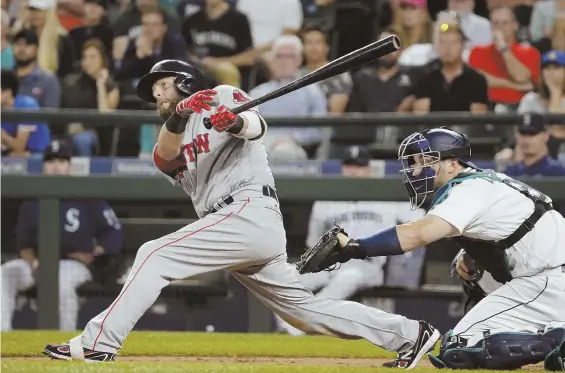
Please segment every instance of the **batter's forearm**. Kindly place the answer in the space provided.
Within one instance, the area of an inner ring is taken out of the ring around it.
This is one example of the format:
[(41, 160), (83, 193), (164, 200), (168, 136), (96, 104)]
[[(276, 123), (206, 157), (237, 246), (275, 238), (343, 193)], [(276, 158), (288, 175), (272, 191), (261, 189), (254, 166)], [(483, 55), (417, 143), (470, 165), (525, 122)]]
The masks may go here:
[(164, 161), (173, 161), (179, 154), (184, 136), (184, 132), (188, 119), (180, 117), (176, 112), (167, 119), (166, 123), (162, 126), (157, 143), (157, 153)]
[(245, 139), (251, 141), (259, 140), (264, 136), (266, 129), (266, 124), (263, 118), (258, 114), (252, 111), (246, 111), (238, 115), (238, 121), (228, 132), (232, 133), (234, 136)]

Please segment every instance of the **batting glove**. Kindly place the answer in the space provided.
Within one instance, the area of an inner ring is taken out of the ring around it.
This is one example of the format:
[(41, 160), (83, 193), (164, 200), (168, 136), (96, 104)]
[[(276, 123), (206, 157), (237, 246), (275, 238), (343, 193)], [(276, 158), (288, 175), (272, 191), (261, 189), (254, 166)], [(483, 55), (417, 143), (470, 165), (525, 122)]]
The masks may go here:
[(210, 117), (210, 122), (211, 124), (217, 132), (222, 132), (227, 131), (232, 128), (238, 124), (243, 125), (243, 119), (236, 114), (232, 113), (228, 107), (224, 105), (222, 105), (218, 108), (218, 112), (214, 114)]
[(208, 111), (212, 109), (210, 105), (214, 100), (214, 96), (217, 92), (213, 90), (205, 90), (197, 92), (188, 98), (182, 100), (176, 107), (176, 111), (178, 115), (184, 118), (188, 118), (193, 112), (200, 113), (204, 110)]

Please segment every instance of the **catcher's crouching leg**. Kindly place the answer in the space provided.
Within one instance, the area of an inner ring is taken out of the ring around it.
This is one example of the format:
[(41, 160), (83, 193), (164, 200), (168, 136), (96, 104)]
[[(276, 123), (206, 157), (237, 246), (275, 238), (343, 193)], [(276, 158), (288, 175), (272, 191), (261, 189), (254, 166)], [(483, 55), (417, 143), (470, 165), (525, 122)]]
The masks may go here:
[(526, 332), (514, 333), (501, 333), (491, 334), (487, 332), (482, 340), (471, 346), (467, 346), (465, 339), (457, 336), (453, 336), (451, 331), (444, 335), (440, 347), (440, 353), (436, 356), (428, 354), (431, 363), (437, 368), (464, 369), (481, 369), (512, 370), (517, 369), (525, 365), (538, 363), (544, 361), (546, 370), (557, 371), (563, 370), (563, 357), (565, 350), (565, 328), (553, 328), (544, 333), (530, 333)]

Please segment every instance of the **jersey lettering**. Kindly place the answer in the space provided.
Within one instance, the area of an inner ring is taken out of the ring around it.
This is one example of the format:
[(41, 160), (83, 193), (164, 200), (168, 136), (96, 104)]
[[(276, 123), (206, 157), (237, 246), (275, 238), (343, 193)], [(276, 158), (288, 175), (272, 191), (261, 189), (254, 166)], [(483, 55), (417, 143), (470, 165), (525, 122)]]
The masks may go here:
[(68, 232), (73, 233), (71, 232), (76, 232), (80, 227), (80, 221), (79, 219), (80, 215), (80, 211), (76, 208), (70, 208), (66, 213), (66, 222), (64, 225), (64, 229)]
[(245, 96), (242, 92), (238, 90), (234, 90), (232, 96), (233, 94), (233, 101), (236, 103), (244, 103), (249, 101), (248, 97)]
[(194, 163), (196, 160), (194, 149), (193, 150), (194, 144), (192, 143), (188, 144), (183, 145), (183, 149), (186, 153), (189, 159), (189, 162)]
[(208, 132), (203, 134), (198, 134), (196, 138), (194, 139), (193, 140), (194, 147), (196, 150), (197, 154), (201, 154), (203, 152), (208, 153), (210, 152), (209, 141), (209, 136)]

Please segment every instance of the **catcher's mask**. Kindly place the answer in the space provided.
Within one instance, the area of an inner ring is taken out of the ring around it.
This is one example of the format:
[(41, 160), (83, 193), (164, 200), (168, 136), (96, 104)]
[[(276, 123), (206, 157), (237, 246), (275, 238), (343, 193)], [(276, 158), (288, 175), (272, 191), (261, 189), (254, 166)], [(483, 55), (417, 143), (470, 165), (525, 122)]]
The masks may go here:
[(464, 165), (470, 160), (471, 152), (470, 144), (467, 137), (444, 127), (427, 130), (420, 132), (413, 133), (403, 140), (399, 148), (398, 154), (398, 158), (401, 163), (401, 168), (400, 172), (404, 185), (408, 192), (412, 209), (416, 209), (422, 206), (427, 199), (435, 192), (434, 181), (436, 174), (433, 165), (445, 159), (455, 159)]

